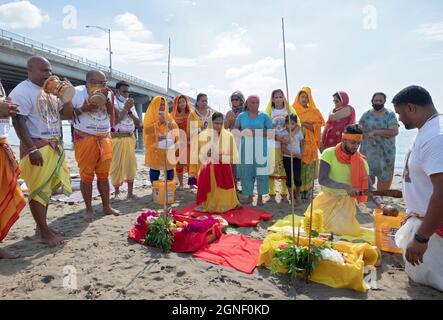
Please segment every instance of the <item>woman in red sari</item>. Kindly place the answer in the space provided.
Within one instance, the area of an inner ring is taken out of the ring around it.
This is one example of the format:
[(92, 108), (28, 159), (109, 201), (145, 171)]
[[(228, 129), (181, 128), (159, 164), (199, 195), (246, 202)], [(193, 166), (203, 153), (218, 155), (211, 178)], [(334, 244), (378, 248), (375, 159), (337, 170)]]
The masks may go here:
[(356, 116), (355, 109), (349, 105), (349, 95), (343, 91), (339, 91), (333, 95), (333, 100), (335, 107), (329, 117), (322, 135), (320, 150), (322, 152), (327, 149), (335, 146), (341, 142), (343, 132), (348, 125), (355, 124), (356, 120)]
[(223, 114), (217, 112), (212, 115), (211, 120), (208, 126), (208, 129), (199, 134), (199, 141), (204, 141), (205, 145), (200, 149), (207, 153), (207, 159), (201, 169), (198, 178), (197, 204), (199, 207), (195, 210), (211, 213), (224, 213), (240, 206), (235, 187), (233, 174), (231, 165), (238, 162), (238, 153), (234, 137), (231, 133), (224, 129), (224, 118)]
[(188, 119), (193, 110), (189, 97), (184, 95), (180, 95), (175, 97), (174, 102), (173, 117), (179, 128), (181, 130), (180, 135), (180, 148), (177, 152), (177, 156), (179, 157), (179, 162), (177, 163), (176, 170), (179, 183), (180, 184), (179, 189), (182, 189), (184, 185), (183, 182), (183, 176), (185, 171), (188, 171), (189, 157), (190, 150), (189, 145), (189, 137), (187, 137), (188, 127)]

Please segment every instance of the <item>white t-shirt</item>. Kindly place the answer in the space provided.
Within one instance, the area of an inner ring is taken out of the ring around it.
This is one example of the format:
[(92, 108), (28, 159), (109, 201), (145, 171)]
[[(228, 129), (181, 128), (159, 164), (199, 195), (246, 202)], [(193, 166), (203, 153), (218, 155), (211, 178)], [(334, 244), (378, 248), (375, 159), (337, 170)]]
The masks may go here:
[[(134, 122), (131, 117), (127, 114), (125, 114), (123, 118), (120, 122), (116, 124), (114, 128), (118, 131), (116, 132), (130, 133), (134, 132), (135, 128), (135, 126)], [(115, 99), (115, 109), (119, 111), (123, 110), (127, 99), (121, 96), (116, 96)], [(134, 117), (138, 118), (138, 117), (135, 106), (130, 109)]]
[(430, 176), (439, 173), (443, 173), (443, 117), (438, 116), (425, 124), (419, 131), (415, 141), (406, 158), (406, 164), (403, 176), (403, 183), (404, 199), (408, 210), (424, 216), (426, 214), (430, 199), (433, 192), (433, 186), (431, 182)]
[[(286, 108), (280, 109), (278, 109), (272, 108), (271, 117), (276, 136), (283, 135), (282, 132), (285, 131), (285, 120), (287, 115), (287, 111)], [(273, 147), (277, 148), (281, 148), (281, 143), (278, 141), (274, 141)]]
[(7, 138), (10, 130), (10, 118), (8, 117), (6, 118), (0, 118), (0, 139), (3, 138)]
[[(109, 133), (111, 128), (110, 117), (107, 111), (106, 106), (102, 106), (95, 112), (85, 112), (80, 114), (77, 119), (73, 124), (74, 128), (82, 132), (92, 135), (102, 134), (105, 133)], [(84, 102), (89, 96), (86, 86), (82, 85), (76, 87), (76, 93), (74, 97), (72, 102), (75, 109), (81, 108)], [(107, 98), (111, 99), (111, 94), (109, 94)]]
[[(300, 128), (296, 134), (291, 137), (290, 142), (287, 146), (288, 151), (293, 153), (294, 154), (301, 154), (301, 142), (304, 138), (303, 132)], [(287, 153), (283, 154), (286, 156), (290, 156), (290, 154), (285, 154)], [(287, 135), (289, 135), (289, 133), (290, 132), (286, 131)]]
[(13, 102), (19, 106), (19, 115), (27, 116), (27, 120), (26, 124), (31, 138), (48, 139), (59, 138), (61, 135), (61, 127), (60, 112), (63, 108), (63, 104), (57, 97), (45, 93), (42, 88), (36, 85), (29, 80), (25, 80), (16, 86), (10, 94), (9, 96)]

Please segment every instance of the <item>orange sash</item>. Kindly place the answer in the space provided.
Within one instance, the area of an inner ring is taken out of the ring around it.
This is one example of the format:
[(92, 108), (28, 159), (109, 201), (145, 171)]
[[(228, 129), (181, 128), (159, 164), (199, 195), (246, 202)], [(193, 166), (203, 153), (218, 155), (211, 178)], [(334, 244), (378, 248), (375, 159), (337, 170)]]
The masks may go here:
[[(336, 147), (336, 156), (339, 162), (343, 164), (351, 164), (351, 184), (353, 188), (359, 191), (364, 191), (368, 190), (369, 184), (368, 174), (366, 170), (365, 163), (366, 157), (357, 151), (354, 155), (350, 155), (343, 151), (341, 142)], [(356, 198), (358, 202), (367, 202), (369, 197), (365, 196), (358, 196)]]

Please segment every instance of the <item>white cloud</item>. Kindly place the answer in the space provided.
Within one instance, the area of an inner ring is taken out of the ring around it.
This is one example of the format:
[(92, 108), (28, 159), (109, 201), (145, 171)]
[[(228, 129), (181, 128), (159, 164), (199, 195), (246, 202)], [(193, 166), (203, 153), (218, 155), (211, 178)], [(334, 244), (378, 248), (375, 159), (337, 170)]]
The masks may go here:
[[(152, 64), (157, 63), (162, 60), (166, 61), (167, 52), (163, 44), (156, 43), (151, 40), (152, 36), (152, 32), (140, 21), (136, 15), (127, 12), (115, 17), (114, 22), (121, 28), (111, 31), (112, 50), (114, 54), (113, 59), (115, 62), (123, 64), (137, 63), (142, 64)], [(106, 61), (109, 53), (104, 49), (108, 47), (109, 42), (107, 33), (96, 30), (95, 35), (77, 36), (69, 37), (67, 42), (71, 44), (71, 48), (66, 48), (68, 51), (94, 61)]]
[(225, 74), (226, 78), (230, 79), (234, 79), (246, 76), (250, 74), (256, 74), (267, 75), (275, 73), (275, 71), (283, 66), (283, 59), (278, 59), (267, 57), (261, 60), (260, 60), (253, 64), (249, 64), (242, 66), (238, 68), (231, 68), (226, 70)]
[[(264, 99), (268, 99), (268, 96), (272, 90), (282, 86), (283, 84), (283, 60), (267, 57), (260, 60), (253, 64), (249, 64), (236, 68), (231, 68), (225, 71), (225, 78), (232, 80), (230, 86), (232, 90), (241, 90), (246, 94), (258, 94), (262, 100), (262, 107), (268, 102), (263, 100)], [(279, 71), (281, 71), (281, 76), (275, 74)]]
[(197, 3), (193, 1), (185, 0), (181, 2), (185, 5), (197, 6), (196, 5)]
[(179, 83), (178, 86), (179, 88), (184, 89), (190, 89), (191, 85), (187, 82), (185, 81), (183, 81)]
[(32, 29), (41, 27), (42, 24), (50, 20), (49, 16), (36, 6), (28, 1), (17, 1), (15, 2), (11, 2), (0, 5), (0, 26), (2, 27), (14, 29)]
[(306, 49), (314, 49), (318, 47), (318, 44), (316, 43), (306, 43), (308, 44), (304, 44), (303, 47)]
[(247, 29), (241, 27), (237, 24), (232, 24), (233, 30), (221, 34), (215, 37), (215, 46), (211, 52), (207, 55), (201, 58), (208, 59), (217, 59), (231, 57), (247, 56), (251, 54), (251, 48), (247, 44), (243, 38), (243, 36), (247, 33)]
[(423, 36), (425, 39), (430, 40), (439, 41), (443, 41), (443, 22), (439, 22), (441, 23), (435, 23), (423, 24), (418, 27), (415, 31), (417, 33)]
[(173, 21), (171, 20), (175, 18), (175, 14), (169, 14), (165, 16), (164, 19), (165, 22), (168, 22)]
[[(286, 41), (286, 49), (288, 50), (292, 50), (292, 51), (296, 50), (296, 47), (294, 43), (292, 42), (290, 42)], [(280, 42), (279, 47), (281, 50), (283, 47), (283, 42)]]
[(126, 31), (128, 36), (132, 38), (142, 38), (145, 40), (151, 38), (152, 32), (145, 27), (143, 23), (139, 20), (137, 16), (132, 13), (126, 12), (126, 13), (119, 15), (115, 17), (114, 22), (121, 27)]

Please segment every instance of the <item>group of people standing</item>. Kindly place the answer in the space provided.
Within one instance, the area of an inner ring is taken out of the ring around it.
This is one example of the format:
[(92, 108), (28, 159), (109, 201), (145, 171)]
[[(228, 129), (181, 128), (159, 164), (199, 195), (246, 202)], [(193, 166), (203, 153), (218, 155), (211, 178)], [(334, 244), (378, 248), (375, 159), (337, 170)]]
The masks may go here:
[[(76, 87), (73, 101), (63, 103), (56, 97), (43, 91), (44, 82), (52, 75), (51, 64), (44, 57), (31, 57), (27, 63), (28, 79), (22, 82), (0, 101), (0, 242), (4, 239), (25, 205), (25, 198), (18, 184), (19, 175), (23, 178), (29, 190), (28, 202), (36, 224), (36, 231), (45, 243), (52, 246), (62, 243), (59, 231), (50, 228), (47, 223), (47, 213), (52, 193), (61, 187), (66, 194), (71, 193), (70, 176), (60, 135), (61, 120), (72, 120), (74, 128), (74, 148), (81, 179), (81, 192), (85, 202), (87, 220), (92, 221), (94, 214), (92, 203), (92, 183), (96, 179), (105, 215), (119, 215), (110, 202), (110, 177), (119, 199), (121, 185), (128, 182), (128, 199), (134, 198), (133, 185), (137, 170), (134, 130), (142, 125), (146, 151), (145, 160), (151, 182), (159, 181), (162, 170), (169, 181), (176, 181), (182, 189), (186, 172), (189, 186), (197, 189), (197, 209), (212, 213), (223, 213), (244, 204), (252, 204), (255, 192), (258, 196), (257, 205), (263, 205), (266, 194), (275, 202), (279, 192), (282, 203), (293, 201), (298, 205), (313, 195), (314, 181), (318, 176), (322, 191), (313, 201), (314, 208), (323, 210), (327, 231), (339, 234), (359, 235), (360, 229), (355, 217), (355, 203), (368, 201), (362, 192), (375, 187), (380, 190), (390, 189), (393, 177), (395, 158), (395, 140), (399, 126), (396, 114), (385, 107), (387, 96), (381, 92), (373, 94), (371, 110), (365, 112), (358, 123), (348, 93), (340, 91), (333, 94), (334, 107), (326, 120), (317, 107), (310, 88), (305, 86), (297, 93), (294, 103), (290, 105), (281, 89), (274, 90), (264, 112), (260, 112), (260, 98), (254, 94), (247, 98), (238, 90), (230, 98), (231, 109), (226, 116), (209, 108), (207, 94), (198, 94), (195, 107), (191, 105), (189, 97), (182, 95), (175, 97), (171, 111), (166, 97), (154, 97), (148, 107), (144, 119), (140, 119), (129, 96), (129, 84), (122, 82), (117, 84), (115, 92), (108, 88), (106, 76), (100, 71), (88, 71), (85, 85)], [(414, 155), (407, 159), (405, 183), (418, 182), (424, 189), (416, 191), (410, 183), (406, 185), (405, 200), (415, 224), (402, 234), (405, 241), (405, 258), (412, 266), (421, 265), (423, 269), (416, 278), (437, 287), (441, 284), (442, 271), (434, 272), (429, 281), (429, 265), (422, 262), (429, 241), (430, 254), (439, 256), (432, 265), (442, 263), (436, 270), (443, 270), (441, 239), (432, 237), (443, 222), (439, 209), (442, 205), (442, 129), (434, 118), (439, 118), (429, 94), (421, 87), (410, 87), (399, 93), (393, 101), (396, 111), (407, 128), (420, 128), (418, 142), (424, 146), (413, 146)], [(10, 116), (20, 141), (19, 165), (6, 141), (10, 127)], [(0, 249), (0, 258), (12, 258), (13, 254)], [(90, 98), (98, 93), (105, 99), (100, 103)], [(425, 189), (429, 193), (419, 199), (414, 193), (422, 193)], [(417, 207), (413, 201), (424, 204)]]

